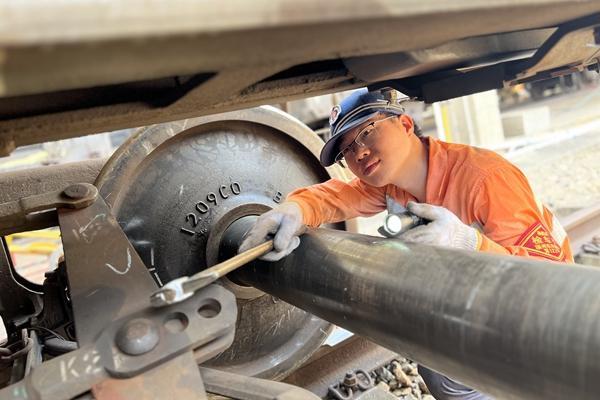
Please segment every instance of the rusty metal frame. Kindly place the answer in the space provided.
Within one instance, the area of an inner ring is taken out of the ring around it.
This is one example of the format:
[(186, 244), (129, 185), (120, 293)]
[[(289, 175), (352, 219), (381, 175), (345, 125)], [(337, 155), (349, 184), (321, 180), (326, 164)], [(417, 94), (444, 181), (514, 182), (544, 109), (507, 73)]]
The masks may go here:
[(56, 225), (56, 209), (60, 207), (76, 209), (84, 208), (93, 203), (98, 195), (98, 190), (92, 184), (86, 183), (81, 183), (68, 186), (66, 189), (23, 197), (19, 199), (0, 204), (0, 235), (5, 235), (26, 230), (42, 229)]
[[(348, 7), (344, 0), (318, 1), (275, 0), (258, 5), (236, 0), (225, 8), (216, 0), (199, 4), (190, 0), (178, 0), (167, 9), (138, 7), (139, 0), (123, 4), (117, 1), (91, 1), (77, 7), (67, 2), (50, 5), (40, 0), (29, 0), (0, 6), (0, 12), (11, 16), (0, 29), (0, 48), (4, 56), (0, 73), (0, 108), (5, 117), (0, 123), (0, 152), (7, 154), (17, 146), (105, 131), (193, 117), (349, 89), (374, 83), (352, 73), (343, 62), (348, 59), (393, 54), (415, 59), (420, 64), (415, 72), (404, 65), (398, 66), (408, 77), (441, 70), (434, 64), (421, 61), (419, 51), (438, 48), (449, 42), (495, 34), (553, 27), (600, 11), (600, 1), (532, 0), (487, 1), (475, 0), (440, 5), (436, 0), (420, 1), (418, 7), (393, 0), (367, 0), (358, 7)], [(38, 65), (44, 65), (44, 74), (39, 74)]]
[(85, 161), (6, 172), (0, 174), (0, 214), (5, 216), (4, 220), (0, 221), (0, 235), (5, 235), (15, 232), (29, 231), (58, 225), (57, 212), (29, 214), (25, 216), (21, 213), (14, 212), (23, 198), (37, 195), (43, 193), (60, 191), (71, 184), (80, 183), (92, 184), (106, 161), (105, 159), (94, 159)]
[(104, 158), (100, 158), (76, 162), (54, 165), (41, 166), (18, 170), (4, 172), (0, 173), (0, 203), (14, 201), (24, 197), (52, 191), (61, 190), (70, 185), (77, 183), (93, 183), (106, 161)]
[[(96, 198), (97, 191), (91, 184), (70, 185), (65, 191), (66, 200), (55, 192), (35, 197), (17, 212), (33, 209), (44, 209), (54, 206), (58, 207), (59, 219), (66, 257), (79, 349), (51, 360), (30, 371), (23, 380), (0, 391), (0, 399), (11, 399), (27, 397), (52, 400), (76, 397), (92, 389), (99, 399), (110, 399), (115, 390), (125, 389), (129, 398), (148, 398), (148, 390), (162, 386), (151, 395), (156, 398), (168, 388), (168, 393), (178, 398), (190, 399), (205, 398), (202, 382), (196, 363), (205, 361), (229, 346), (233, 340), (237, 311), (234, 295), (219, 286), (212, 285), (198, 292), (185, 302), (158, 310), (149, 306), (149, 297), (155, 285), (102, 198)], [(213, 308), (214, 313), (204, 317), (199, 311), (208, 306)], [(177, 376), (183, 379), (164, 381), (160, 376)], [(83, 208), (67, 211), (61, 207), (75, 205)], [(121, 260), (120, 248), (127, 254), (126, 260)]]

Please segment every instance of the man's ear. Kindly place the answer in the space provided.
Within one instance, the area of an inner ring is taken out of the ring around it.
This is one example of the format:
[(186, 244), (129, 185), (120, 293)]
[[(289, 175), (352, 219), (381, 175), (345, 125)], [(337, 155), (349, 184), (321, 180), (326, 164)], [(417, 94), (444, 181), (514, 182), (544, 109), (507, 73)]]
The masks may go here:
[(398, 119), (408, 133), (414, 133), (414, 120), (409, 116), (405, 114), (401, 114)]

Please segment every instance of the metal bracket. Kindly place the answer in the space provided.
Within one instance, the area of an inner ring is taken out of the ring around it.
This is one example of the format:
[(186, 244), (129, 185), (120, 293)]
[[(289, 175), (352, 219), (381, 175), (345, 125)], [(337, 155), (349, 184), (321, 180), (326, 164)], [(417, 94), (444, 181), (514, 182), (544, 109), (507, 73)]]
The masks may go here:
[[(102, 333), (94, 345), (101, 355), (110, 355), (104, 364), (105, 369), (114, 377), (131, 377), (143, 372), (170, 358), (189, 350), (201, 348), (204, 353), (213, 354), (213, 350), (221, 351), (228, 346), (213, 342), (216, 338), (227, 337), (232, 343), (237, 315), (237, 309), (235, 297), (232, 293), (218, 285), (211, 285), (199, 291), (200, 295), (164, 309), (158, 312), (152, 308), (147, 308), (114, 323)], [(196, 362), (206, 361), (207, 357), (202, 357), (196, 352)], [(216, 344), (217, 349), (211, 348)]]
[[(598, 34), (600, 14), (594, 14), (563, 25), (552, 34), (530, 59), (512, 63), (507, 75), (512, 84), (521, 83), (549, 78), (571, 73), (580, 70), (591, 64), (598, 54)], [(575, 54), (579, 59), (578, 63), (564, 64), (563, 55), (566, 52), (570, 53), (572, 59)]]
[(84, 208), (92, 204), (96, 199), (98, 195), (98, 191), (96, 187), (88, 183), (78, 183), (69, 186), (63, 190), (50, 192), (21, 198), (21, 199), (0, 204), (0, 235), (4, 236), (12, 233), (29, 230), (41, 229), (57, 225), (56, 208), (62, 208), (79, 209)]
[[(0, 399), (36, 399), (47, 400), (70, 399), (90, 390), (108, 379), (116, 378), (133, 377), (143, 372), (153, 375), (156, 368), (163, 369), (170, 359), (184, 356), (194, 361), (191, 365), (192, 369), (197, 371), (196, 362), (202, 362), (228, 347), (232, 341), (237, 316), (235, 298), (229, 291), (217, 285), (211, 285), (184, 302), (159, 309), (149, 308), (112, 323), (102, 332), (96, 342), (46, 362), (32, 370), (31, 374), (21, 381), (0, 391)], [(188, 388), (178, 387), (176, 379), (170, 382), (161, 379), (162, 384), (169, 387), (174, 398), (197, 398), (198, 393), (190, 397)], [(208, 303), (213, 307), (221, 306), (219, 314), (209, 319), (198, 314)], [(137, 385), (139, 398), (148, 398), (143, 385)], [(180, 397), (182, 392), (188, 392), (188, 396)], [(190, 350), (194, 350), (193, 357)]]
[[(91, 390), (97, 398), (112, 399), (117, 394), (127, 393), (128, 399), (149, 398), (203, 399), (205, 395), (197, 364), (212, 357), (230, 346), (233, 340), (237, 315), (237, 307), (234, 295), (220, 286), (212, 285), (198, 291), (186, 301), (159, 309), (151, 307), (148, 296), (157, 288), (146, 268), (94, 186), (87, 184), (76, 184), (62, 191), (24, 198), (17, 202), (8, 203), (3, 215), (5, 219), (14, 220), (31, 213), (56, 207), (63, 243), (79, 349), (50, 360), (35, 368), (22, 380), (0, 391), (0, 399), (39, 399), (48, 400), (73, 398)], [(180, 378), (185, 380), (186, 385), (180, 385)], [(162, 376), (174, 378), (165, 381)]]

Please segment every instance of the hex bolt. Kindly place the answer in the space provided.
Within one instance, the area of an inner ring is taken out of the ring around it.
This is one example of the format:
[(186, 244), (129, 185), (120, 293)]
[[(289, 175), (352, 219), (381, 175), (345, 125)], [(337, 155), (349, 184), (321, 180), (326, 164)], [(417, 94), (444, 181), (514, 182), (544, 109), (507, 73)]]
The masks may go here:
[(125, 353), (133, 356), (143, 354), (148, 352), (155, 348), (159, 341), (159, 333), (157, 328), (152, 321), (144, 318), (137, 318), (129, 321), (118, 330), (115, 341), (119, 349)]
[(63, 194), (68, 197), (72, 199), (81, 199), (92, 195), (93, 191), (91, 187), (86, 185), (80, 184), (73, 184), (64, 189)]
[(358, 385), (357, 377), (353, 371), (348, 371), (345, 376), (343, 381), (343, 385), (347, 387), (355, 390)]

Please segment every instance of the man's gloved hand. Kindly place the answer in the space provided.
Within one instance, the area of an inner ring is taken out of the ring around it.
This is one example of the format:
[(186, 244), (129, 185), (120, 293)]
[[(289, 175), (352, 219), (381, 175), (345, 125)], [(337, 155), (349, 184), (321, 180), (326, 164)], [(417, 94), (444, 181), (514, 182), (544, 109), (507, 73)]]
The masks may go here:
[(271, 235), (274, 235), (274, 250), (261, 257), (262, 260), (271, 261), (277, 261), (291, 253), (300, 243), (299, 235), (304, 233), (306, 227), (303, 223), (303, 216), (299, 205), (293, 202), (285, 202), (274, 209), (267, 212), (260, 216), (239, 247), (238, 252), (243, 252), (268, 240)]
[(477, 231), (473, 228), (465, 224), (454, 214), (446, 208), (422, 203), (409, 202), (406, 207), (410, 212), (422, 218), (432, 221), (425, 225), (419, 226), (404, 233), (398, 237), (406, 242), (434, 245), (469, 250), (476, 250), (478, 239)]

